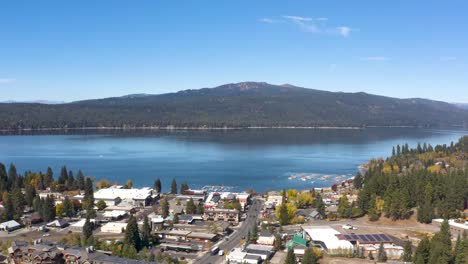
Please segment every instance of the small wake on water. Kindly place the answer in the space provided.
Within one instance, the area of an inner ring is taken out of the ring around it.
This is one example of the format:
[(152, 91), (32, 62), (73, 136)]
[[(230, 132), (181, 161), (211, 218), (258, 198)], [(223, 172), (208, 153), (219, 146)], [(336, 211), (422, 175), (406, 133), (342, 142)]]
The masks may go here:
[(329, 174), (317, 173), (295, 172), (290, 172), (285, 175), (289, 181), (301, 181), (307, 183), (313, 184), (317, 182), (336, 183), (342, 182), (353, 178), (353, 174)]

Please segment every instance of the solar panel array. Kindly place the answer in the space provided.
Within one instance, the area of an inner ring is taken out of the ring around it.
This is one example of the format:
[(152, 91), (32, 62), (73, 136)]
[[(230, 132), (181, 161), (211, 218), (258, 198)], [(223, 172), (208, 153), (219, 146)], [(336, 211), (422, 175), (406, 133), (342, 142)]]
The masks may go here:
[(352, 241), (358, 241), (361, 243), (382, 243), (380, 242), (386, 243), (390, 243), (394, 241), (388, 236), (384, 234), (344, 234), (343, 236), (345, 240)]

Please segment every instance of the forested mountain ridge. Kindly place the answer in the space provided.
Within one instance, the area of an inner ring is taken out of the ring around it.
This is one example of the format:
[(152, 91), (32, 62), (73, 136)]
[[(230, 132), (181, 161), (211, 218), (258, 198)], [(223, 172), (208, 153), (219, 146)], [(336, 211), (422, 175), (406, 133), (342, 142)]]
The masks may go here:
[(254, 126), (273, 127), (289, 126), (306, 127), (318, 127), (331, 126), (335, 127), (396, 126), (466, 126), (468, 122), (468, 110), (461, 109), (449, 103), (422, 99), (400, 99), (361, 93), (329, 92), (298, 87), (291, 85), (274, 85), (266, 83), (244, 82), (245, 83), (228, 84), (213, 88), (205, 88), (197, 90), (185, 90), (180, 92), (157, 95), (138, 94), (125, 96), (52, 105), (29, 103), (0, 104), (0, 129), (74, 128), (93, 127), (120, 127), (124, 128), (139, 127), (250, 127)]
[(371, 160), (367, 165), (369, 170), (363, 175), (356, 175), (354, 182), (355, 187), (360, 189), (358, 201), (356, 206), (369, 216), (370, 220), (376, 220), (382, 215), (396, 220), (409, 218), (413, 208), (417, 208), (418, 213), (417, 217), (419, 222), (430, 223), (434, 217), (447, 218), (453, 218), (460, 217), (462, 212), (468, 207), (468, 136), (464, 136), (455, 144), (433, 146), (426, 144), (418, 144), (417, 148), (411, 149), (406, 145), (394, 147), (392, 156), (387, 159)]

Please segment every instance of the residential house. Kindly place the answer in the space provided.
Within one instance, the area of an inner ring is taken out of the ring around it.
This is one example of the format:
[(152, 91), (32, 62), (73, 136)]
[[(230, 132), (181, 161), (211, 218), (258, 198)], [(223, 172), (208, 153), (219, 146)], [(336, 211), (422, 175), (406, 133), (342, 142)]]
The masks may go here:
[(46, 226), (50, 228), (54, 228), (61, 229), (67, 227), (69, 224), (67, 220), (63, 219), (57, 219), (47, 224)]
[(0, 223), (0, 231), (3, 231), (10, 232), (21, 228), (21, 224), (13, 220), (11, 220), (6, 222)]
[(261, 231), (256, 242), (258, 243), (256, 244), (267, 245), (274, 245), (275, 240), (275, 236), (270, 232), (264, 230), (262, 231)]

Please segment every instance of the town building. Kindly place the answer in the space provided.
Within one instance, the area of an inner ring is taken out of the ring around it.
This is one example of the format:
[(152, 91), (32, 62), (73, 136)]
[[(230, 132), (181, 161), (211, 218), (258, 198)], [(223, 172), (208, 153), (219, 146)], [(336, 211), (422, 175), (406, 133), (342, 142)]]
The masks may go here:
[(50, 228), (55, 228), (59, 229), (67, 227), (69, 225), (68, 221), (67, 221), (63, 219), (57, 219), (47, 224), (46, 226)]
[(303, 233), (303, 237), (311, 241), (313, 246), (321, 248), (326, 251), (330, 254), (334, 254), (338, 251), (342, 252), (343, 251), (353, 251), (354, 247), (352, 243), (346, 240), (339, 240), (338, 235), (342, 234), (329, 226), (302, 226)]
[(237, 199), (238, 199), (240, 204), (241, 204), (243, 210), (245, 210), (246, 205), (248, 205), (250, 203), (251, 195), (247, 193), (241, 193), (237, 195)]
[(166, 233), (165, 238), (169, 240), (182, 241), (186, 241), (187, 239), (187, 235), (191, 233), (191, 231), (181, 230), (170, 230), (170, 231)]
[(172, 250), (190, 252), (198, 252), (204, 250), (204, 243), (190, 242), (181, 242), (171, 241), (167, 241), (165, 242), (160, 244), (160, 247), (165, 250)]
[[(448, 221), (451, 233), (454, 238), (459, 236), (462, 237), (464, 232), (467, 232), (468, 234), (468, 221), (457, 221), (453, 219), (448, 220)], [(433, 224), (440, 227), (444, 220), (442, 219), (434, 219), (432, 220), (432, 224)]]
[(106, 233), (113, 233), (117, 234), (122, 233), (124, 232), (127, 226), (127, 223), (115, 222), (111, 222), (104, 224), (101, 228), (101, 232)]
[(208, 233), (196, 232), (190, 232), (186, 237), (187, 240), (190, 241), (195, 241), (204, 242), (206, 243), (210, 241), (213, 242), (217, 240), (218, 236), (217, 234)]
[[(82, 219), (77, 222), (70, 225), (70, 230), (73, 232), (82, 232), (83, 230), (84, 224), (85, 226), (86, 219)], [(94, 227), (96, 223), (96, 220), (94, 219), (90, 219), (90, 221), (93, 225), (92, 226)]]
[(282, 204), (283, 202), (283, 195), (280, 194), (280, 193), (272, 191), (268, 192), (266, 201), (265, 202), (266, 205), (278, 206)]
[(26, 242), (14, 241), (8, 251), (13, 263), (41, 263), (50, 264), (59, 263), (63, 263), (63, 253), (58, 249), (56, 245), (43, 243), (38, 244), (30, 245)]
[(256, 255), (251, 255), (239, 248), (235, 248), (226, 256), (226, 260), (230, 263), (237, 264), (245, 264), (243, 263), (252, 264), (257, 264), (261, 262), (261, 257)]
[(21, 228), (21, 224), (13, 220), (11, 220), (6, 222), (0, 223), (0, 231), (3, 231), (10, 232)]
[(240, 214), (238, 210), (234, 209), (220, 209), (214, 208), (216, 209), (206, 209), (203, 215), (204, 222), (205, 221), (222, 221), (229, 222), (233, 224), (238, 224), (240, 219)]
[(286, 248), (288, 249), (292, 249), (296, 247), (306, 247), (308, 243), (308, 241), (307, 240), (303, 238), (301, 234), (295, 234), (290, 240), (286, 242)]
[(105, 211), (102, 216), (103, 216), (104, 219), (108, 221), (114, 221), (123, 219), (127, 214), (127, 212), (123, 210), (113, 210), (111, 211)]
[(95, 201), (103, 200), (109, 206), (118, 204), (122, 201), (124, 201), (135, 206), (146, 206), (151, 204), (153, 199), (157, 198), (159, 194), (153, 194), (153, 189), (148, 187), (142, 188), (134, 188), (126, 189), (121, 186), (112, 186), (108, 188), (104, 188), (99, 190), (94, 193), (94, 197)]
[(254, 244), (250, 244), (246, 246), (245, 251), (247, 253), (250, 255), (261, 257), (262, 261), (269, 260), (273, 255), (275, 251), (273, 246), (264, 245)]
[(270, 232), (263, 230), (260, 233), (256, 242), (258, 243), (256, 244), (267, 245), (274, 245), (275, 240), (275, 236)]

